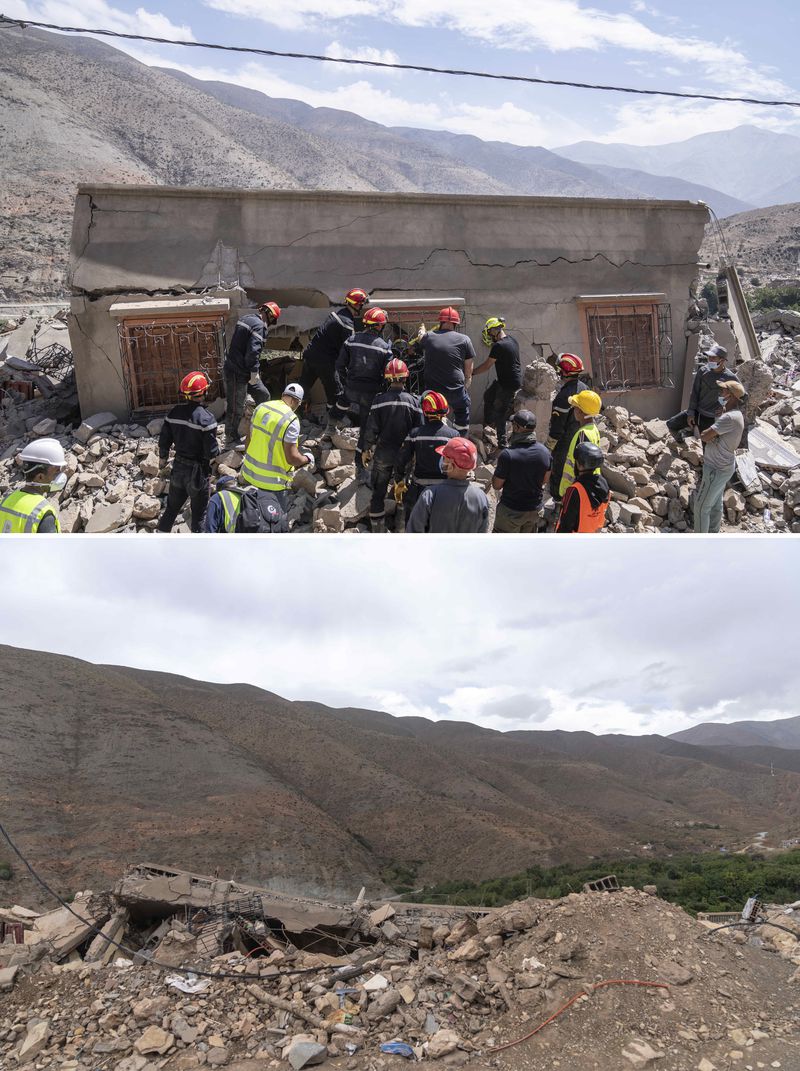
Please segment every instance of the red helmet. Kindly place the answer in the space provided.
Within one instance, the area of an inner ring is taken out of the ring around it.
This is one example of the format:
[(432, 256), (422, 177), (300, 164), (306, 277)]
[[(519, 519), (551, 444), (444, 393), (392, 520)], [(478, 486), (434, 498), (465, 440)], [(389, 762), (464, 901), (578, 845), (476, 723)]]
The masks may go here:
[(457, 310), (451, 306), (449, 306), (442, 309), (439, 313), (438, 319), (439, 323), (461, 324), (460, 316)]
[(391, 380), (402, 380), (408, 377), (409, 371), (406, 363), (399, 359), (393, 358), (386, 365), (384, 374), (386, 379)]
[(201, 397), (209, 390), (211, 383), (203, 371), (195, 371), (188, 374), (181, 380), (180, 387), (180, 392), (186, 399), (196, 399)]
[(435, 448), (435, 452), (453, 461), (458, 468), (470, 471), (476, 467), (477, 461), (477, 448), (472, 441), (463, 437), (454, 437), (442, 446)]
[(558, 358), (557, 365), (562, 374), (566, 376), (578, 374), (584, 371), (584, 365), (582, 359), (577, 355), (569, 353), (561, 353)]
[(345, 296), (345, 303), (353, 307), (360, 307), (367, 303), (368, 297), (367, 292), (360, 288), (352, 288)]
[(259, 312), (263, 314), (266, 313), (270, 315), (273, 322), (277, 322), (281, 314), (281, 309), (275, 302), (266, 302), (259, 306)]
[(442, 394), (434, 391), (427, 391), (423, 396), (421, 400), (421, 406), (423, 413), (433, 415), (442, 415), (446, 413), (450, 407), (446, 397)]
[(388, 321), (387, 313), (381, 308), (376, 307), (370, 309), (363, 315), (362, 320), (364, 326), (369, 326), (384, 327)]

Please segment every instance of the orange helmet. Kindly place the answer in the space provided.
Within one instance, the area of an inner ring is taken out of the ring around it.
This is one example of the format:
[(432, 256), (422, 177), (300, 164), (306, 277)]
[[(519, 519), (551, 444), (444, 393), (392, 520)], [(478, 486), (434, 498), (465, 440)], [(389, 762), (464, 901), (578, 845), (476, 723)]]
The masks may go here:
[(259, 306), (259, 312), (263, 314), (266, 313), (270, 315), (273, 323), (277, 321), (281, 314), (281, 309), (275, 302), (266, 302)]
[(421, 400), (421, 407), (423, 412), (427, 415), (443, 415), (449, 410), (449, 404), (446, 397), (442, 394), (434, 391), (427, 391), (423, 396)]
[(388, 321), (387, 313), (381, 308), (376, 307), (370, 309), (362, 316), (362, 323), (366, 326), (372, 326), (381, 328), (385, 326)]
[(444, 308), (439, 312), (438, 319), (439, 323), (449, 323), (457, 325), (461, 323), (460, 315), (456, 309), (450, 306)]
[(345, 296), (345, 302), (348, 306), (359, 308), (368, 302), (368, 297), (367, 292), (360, 288), (352, 288)]
[(188, 399), (197, 399), (202, 397), (209, 390), (211, 383), (203, 371), (195, 371), (188, 374), (181, 380), (180, 387), (180, 392), (182, 396)]
[(584, 365), (582, 359), (577, 355), (569, 353), (561, 353), (558, 358), (557, 365), (562, 374), (566, 376), (579, 374), (584, 371)]
[(408, 377), (409, 371), (406, 363), (399, 359), (393, 358), (386, 365), (384, 374), (386, 379), (391, 380), (402, 380)]

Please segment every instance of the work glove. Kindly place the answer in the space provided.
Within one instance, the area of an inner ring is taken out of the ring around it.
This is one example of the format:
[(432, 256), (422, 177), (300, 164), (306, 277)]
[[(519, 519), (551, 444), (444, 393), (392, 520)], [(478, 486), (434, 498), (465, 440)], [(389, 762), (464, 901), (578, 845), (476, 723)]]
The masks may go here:
[(158, 477), (162, 479), (166, 479), (170, 473), (170, 464), (166, 461), (161, 461), (159, 466), (158, 473)]
[(545, 444), (547, 449), (552, 451), (557, 444), (558, 440), (553, 437), (548, 437)]
[(373, 449), (369, 449), (362, 451), (361, 456), (362, 465), (366, 468), (370, 466), (372, 461), (373, 453)]
[(302, 452), (304, 457), (308, 458), (308, 465), (306, 466), (309, 472), (313, 472), (316, 466), (316, 461), (314, 455), (310, 451), (306, 450)]
[(394, 488), (394, 496), (395, 500), (398, 505), (402, 504), (403, 499), (408, 489), (407, 484), (402, 480), (395, 481)]
[(249, 379), (249, 385), (255, 385), (261, 382), (260, 377), (258, 370), (252, 372)]

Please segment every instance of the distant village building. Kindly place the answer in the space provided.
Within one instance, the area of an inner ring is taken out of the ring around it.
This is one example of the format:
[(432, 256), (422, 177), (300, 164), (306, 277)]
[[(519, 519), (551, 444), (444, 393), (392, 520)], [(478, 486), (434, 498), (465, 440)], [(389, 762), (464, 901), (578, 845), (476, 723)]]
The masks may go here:
[[(296, 362), (309, 336), (353, 284), (367, 288), (373, 302), (387, 308), (397, 332), (414, 331), (421, 320), (431, 325), (441, 304), (457, 304), (478, 352), (483, 324), (488, 316), (502, 315), (521, 346), (523, 363), (567, 350), (581, 353), (606, 404), (619, 404), (645, 418), (664, 417), (680, 409), (686, 381), (695, 366), (685, 329), (708, 211), (703, 203), (667, 201), (154, 187), (130, 185), (80, 186), (76, 201), (71, 250), (71, 338), (83, 415), (109, 410), (120, 417), (157, 411), (172, 403), (183, 372), (204, 368), (219, 392), (225, 347), (242, 308), (270, 299), (285, 310), (269, 341), (277, 356), (272, 372), (281, 383), (297, 374)], [(477, 414), (488, 379), (479, 376), (472, 385)]]

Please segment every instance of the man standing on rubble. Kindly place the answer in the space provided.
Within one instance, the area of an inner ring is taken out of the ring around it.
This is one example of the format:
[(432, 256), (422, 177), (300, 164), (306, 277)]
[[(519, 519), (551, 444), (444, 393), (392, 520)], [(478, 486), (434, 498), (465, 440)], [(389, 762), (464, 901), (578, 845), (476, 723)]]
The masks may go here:
[(158, 531), (170, 532), (178, 513), (188, 498), (191, 503), (191, 531), (200, 532), (209, 498), (209, 483), (212, 459), (220, 453), (216, 437), (217, 421), (205, 405), (210, 383), (204, 372), (196, 371), (185, 376), (180, 384), (181, 401), (169, 411), (163, 423), (159, 437), (159, 476), (166, 477), (170, 450), (174, 445), (175, 457), (169, 477), (169, 488), (166, 506), (158, 522)]
[(696, 427), (701, 434), (714, 424), (719, 408), (720, 383), (724, 380), (732, 380), (739, 381), (737, 376), (727, 368), (728, 352), (723, 346), (714, 343), (705, 351), (706, 361), (695, 373), (689, 403), (686, 410), (677, 414), (666, 421), (668, 428), (677, 442), (693, 434)]
[(391, 357), (391, 344), (381, 335), (388, 320), (386, 312), (378, 307), (365, 311), (363, 318), (363, 330), (357, 332), (345, 341), (336, 362), (336, 374), (347, 403), (357, 406), (360, 431), (357, 447), (357, 467), (360, 467), (367, 419), (373, 401), (384, 385), (386, 366)]
[(332, 310), (314, 334), (302, 354), (303, 366), (299, 382), (307, 397), (318, 379), (322, 382), (327, 401), (329, 422), (327, 431), (332, 430), (331, 425), (347, 411), (336, 403), (341, 390), (336, 373), (336, 363), (345, 342), (355, 334), (364, 307), (368, 301), (366, 290), (356, 287), (346, 293), (344, 306)]
[(45, 496), (49, 493), (59, 493), (67, 483), (66, 460), (63, 448), (58, 440), (50, 438), (40, 438), (23, 448), (17, 459), (22, 468), (24, 480), (22, 487), (7, 494), (0, 500), (0, 534), (52, 534), (61, 532), (58, 515), (55, 508)]
[(484, 424), (494, 424), (497, 434), (498, 450), (508, 447), (507, 426), (513, 407), (515, 396), (523, 384), (518, 341), (505, 333), (505, 320), (492, 316), (486, 322), (483, 333), (484, 344), (490, 347), (489, 354), (484, 362), (474, 370), (473, 375), (478, 375), (495, 368), (497, 378), (484, 394)]
[(260, 356), (268, 335), (270, 326), (274, 325), (280, 317), (281, 308), (273, 302), (266, 302), (258, 307), (257, 312), (242, 314), (238, 320), (226, 356), (223, 368), (227, 403), (225, 425), (225, 445), (234, 448), (241, 445), (242, 439), (239, 433), (239, 425), (244, 412), (245, 400), (248, 392), (257, 404), (270, 400), (270, 394), (260, 377)]
[(459, 434), (444, 421), (448, 411), (447, 399), (439, 392), (429, 391), (422, 396), (421, 407), (425, 421), (423, 425), (412, 427), (405, 439), (398, 454), (394, 474), (396, 500), (404, 506), (407, 516), (411, 512), (422, 490), (428, 486), (436, 486), (444, 480), (437, 448)]
[(485, 492), (470, 477), (477, 464), (477, 447), (469, 440), (460, 436), (451, 439), (444, 445), (436, 448), (436, 453), (440, 455), (442, 473), (445, 478), (439, 485), (424, 488), (409, 518), (406, 530), (410, 533), (488, 533), (489, 521), (489, 504)]
[(719, 382), (717, 408), (718, 414), (713, 424), (700, 434), (705, 447), (701, 481), (694, 500), (694, 531), (700, 533), (719, 533), (723, 510), (723, 497), (726, 485), (735, 472), (735, 454), (744, 433), (744, 418), (739, 406), (745, 394), (744, 386), (736, 379), (730, 378)]
[(371, 531), (378, 533), (386, 533), (385, 510), (385, 498), (401, 447), (411, 429), (424, 423), (423, 413), (416, 398), (405, 390), (409, 373), (407, 365), (401, 360), (394, 358), (386, 364), (385, 373), (388, 389), (375, 397), (368, 416), (364, 436), (364, 449), (361, 456), (364, 469), (371, 465), (372, 493), (369, 512)]
[(590, 389), (589, 383), (583, 379), (584, 365), (580, 355), (569, 353), (561, 353), (555, 361), (555, 367), (558, 372), (561, 384), (552, 404), (551, 415), (546, 446), (552, 453), (553, 459), (550, 482), (550, 491), (555, 500), (560, 499), (559, 486), (562, 472), (571, 436), (574, 431), (573, 411), (568, 398)]
[(303, 388), (297, 383), (289, 383), (284, 389), (281, 399), (262, 403), (255, 410), (247, 440), (241, 475), (247, 485), (274, 493), (282, 510), (288, 513), (288, 489), (292, 482), (295, 469), (308, 466), (311, 471), (315, 465), (313, 453), (299, 450), (300, 423), (296, 413), (304, 398)]
[(455, 329), (461, 322), (459, 313), (455, 308), (448, 306), (439, 312), (438, 330), (428, 331), (422, 326), (417, 339), (424, 361), (424, 382), (426, 390), (433, 390), (446, 396), (453, 415), (453, 424), (459, 435), (466, 435), (469, 428), (471, 400), (468, 392), (471, 385), (475, 352), (470, 338)]
[(500, 451), (491, 487), (502, 492), (496, 511), (493, 533), (532, 533), (538, 531), (543, 513), (543, 490), (549, 479), (552, 462), (550, 451), (536, 440), (536, 415), (528, 410), (521, 410), (512, 415), (512, 432), (510, 446)]

